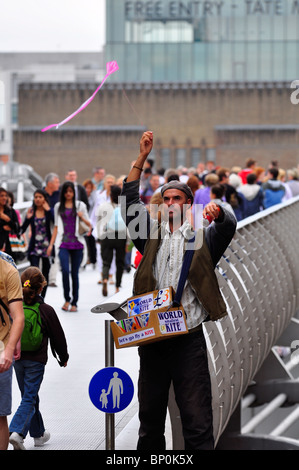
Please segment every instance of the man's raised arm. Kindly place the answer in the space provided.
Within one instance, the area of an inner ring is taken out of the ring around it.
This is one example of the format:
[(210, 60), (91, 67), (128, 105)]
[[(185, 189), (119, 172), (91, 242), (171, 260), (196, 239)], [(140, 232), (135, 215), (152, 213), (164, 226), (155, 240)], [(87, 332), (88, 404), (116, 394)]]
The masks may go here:
[(126, 181), (129, 182), (139, 179), (142, 171), (143, 171), (143, 165), (151, 151), (153, 146), (153, 134), (151, 131), (147, 131), (143, 133), (143, 134), (140, 141), (140, 152), (138, 157), (136, 161), (132, 167), (129, 173)]

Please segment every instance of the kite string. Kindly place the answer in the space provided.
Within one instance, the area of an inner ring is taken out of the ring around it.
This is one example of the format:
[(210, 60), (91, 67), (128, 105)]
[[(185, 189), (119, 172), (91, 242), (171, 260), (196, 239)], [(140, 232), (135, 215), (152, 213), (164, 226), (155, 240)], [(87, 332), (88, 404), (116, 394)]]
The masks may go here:
[(124, 89), (122, 88), (123, 93), (129, 104), (131, 108), (136, 115), (139, 120), (140, 124), (143, 126), (144, 126), (143, 121), (132, 104), (127, 95)]

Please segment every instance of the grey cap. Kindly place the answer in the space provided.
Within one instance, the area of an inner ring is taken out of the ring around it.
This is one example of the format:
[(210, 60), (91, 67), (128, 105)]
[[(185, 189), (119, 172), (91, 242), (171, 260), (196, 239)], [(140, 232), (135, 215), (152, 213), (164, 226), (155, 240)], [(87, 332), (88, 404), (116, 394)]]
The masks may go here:
[(169, 189), (176, 189), (181, 191), (185, 193), (186, 194), (188, 199), (191, 199), (191, 204), (193, 204), (194, 197), (191, 189), (187, 184), (174, 180), (173, 180), (168, 183), (164, 184), (161, 189), (161, 193), (163, 197), (164, 192)]

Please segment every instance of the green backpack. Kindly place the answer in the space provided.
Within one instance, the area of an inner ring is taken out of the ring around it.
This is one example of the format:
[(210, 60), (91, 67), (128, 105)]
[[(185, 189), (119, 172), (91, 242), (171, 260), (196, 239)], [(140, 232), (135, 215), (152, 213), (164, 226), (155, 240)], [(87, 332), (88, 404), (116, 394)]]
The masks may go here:
[(24, 328), (21, 339), (21, 351), (36, 351), (40, 346), (43, 338), (41, 317), (40, 315), (39, 308), (40, 304), (37, 302), (34, 304), (29, 306), (23, 302), (23, 306), (25, 318)]

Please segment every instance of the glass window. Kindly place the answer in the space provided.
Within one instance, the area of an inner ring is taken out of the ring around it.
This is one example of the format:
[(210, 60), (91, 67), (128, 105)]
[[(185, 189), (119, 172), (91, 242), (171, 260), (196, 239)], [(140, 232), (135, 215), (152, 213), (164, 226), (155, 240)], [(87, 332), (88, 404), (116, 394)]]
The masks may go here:
[(201, 81), (205, 81), (206, 79), (206, 45), (203, 43), (195, 43), (193, 47), (194, 47), (194, 80)]
[(176, 165), (177, 167), (181, 165), (184, 166), (186, 165), (186, 149), (182, 148), (178, 148), (177, 150), (176, 148)]
[(194, 42), (198, 42), (205, 41), (206, 32), (205, 31), (206, 26), (205, 24), (205, 20), (203, 17), (202, 19), (198, 19), (194, 21), (193, 26), (193, 31), (194, 39), (193, 37)]
[(206, 161), (211, 161), (215, 162), (216, 158), (216, 152), (215, 148), (207, 148), (206, 151)]
[[(164, 50), (164, 44), (154, 44), (150, 47), (152, 47), (152, 60), (151, 62), (152, 68), (151, 72), (152, 76), (152, 81), (156, 81), (160, 82), (165, 80), (165, 70), (164, 55), (165, 57)], [(140, 62), (141, 63), (143, 62), (143, 58)]]
[(260, 62), (260, 68), (259, 79), (262, 80), (272, 80), (272, 57), (273, 43), (269, 42), (261, 42), (259, 46)]
[(213, 42), (206, 44), (206, 80), (211, 81), (216, 81), (219, 76), (219, 57), (220, 59), (219, 53), (220, 55), (219, 43), (216, 42), (212, 43)]
[(285, 60), (285, 47), (283, 42), (279, 41), (274, 44), (272, 56), (273, 65), (272, 66), (273, 75), (272, 80), (282, 80), (285, 75), (284, 58)]
[(262, 41), (271, 41), (273, 37), (273, 16), (267, 15), (269, 16), (264, 15), (262, 22), (260, 24), (260, 32), (259, 36)]
[(183, 21), (167, 21), (163, 22), (153, 21), (125, 21), (125, 42), (154, 43), (163, 43), (167, 42), (172, 43), (193, 42), (193, 27), (190, 23)]
[(107, 60), (118, 60), (119, 72), (110, 77), (109, 81), (140, 81), (144, 82), (163, 81), (175, 82), (182, 81), (228, 81), (289, 80), (296, 76), (298, 71), (295, 66), (299, 58), (299, 0), (245, 0), (241, 2), (234, 0), (224, 0), (220, 2), (181, 0), (140, 1), (106, 0), (106, 42), (105, 55)]
[(165, 41), (165, 29), (163, 28), (163, 24), (160, 22), (154, 22), (156, 23), (152, 23), (151, 32), (150, 30), (151, 34), (149, 37), (150, 42), (160, 43), (164, 43)]
[(284, 40), (284, 17), (282, 16), (274, 16), (273, 19), (273, 40), (278, 41)]
[(231, 39), (236, 42), (242, 42), (245, 40), (247, 32), (247, 18), (248, 17), (244, 16), (233, 17), (233, 35)]
[(257, 80), (258, 74), (258, 51), (259, 45), (258, 43), (250, 42), (252, 43), (247, 43), (247, 80)]
[[(107, 13), (106, 16), (106, 33), (107, 43), (111, 43), (124, 42), (125, 34), (125, 24), (123, 10), (123, 0), (114, 0), (106, 3)], [(107, 4), (109, 2), (109, 7)], [(118, 13), (122, 12), (122, 14)]]
[[(18, 122), (18, 103), (13, 103), (11, 109), (11, 120), (12, 124), (17, 124)], [(0, 121), (1, 123), (1, 119), (0, 117)], [(0, 108), (1, 110), (1, 106)]]
[(193, 65), (192, 50), (188, 44), (181, 44), (178, 46), (179, 50), (179, 80), (184, 82), (189, 81), (193, 75)]
[[(285, 39), (291, 41), (298, 40), (299, 38), (299, 27), (298, 14), (293, 16), (288, 16), (285, 18), (286, 22), (285, 33)], [(298, 7), (299, 9), (299, 5), (298, 3)]]
[[(139, 59), (140, 59), (138, 63), (133, 66), (138, 69), (138, 77), (141, 82), (148, 82), (153, 80), (152, 75), (153, 68), (152, 61), (152, 44), (139, 44), (138, 47), (139, 55)], [(157, 55), (161, 58), (161, 50), (156, 51)], [(161, 44), (159, 48), (163, 48), (163, 44)]]
[(248, 15), (247, 22), (247, 38), (246, 36), (247, 41), (257, 41), (259, 37), (259, 17), (257, 16), (252, 15)]
[(135, 82), (137, 81), (139, 77), (138, 78), (139, 69), (142, 67), (137, 67), (136, 64), (140, 63), (138, 53), (139, 46), (137, 44), (133, 44), (131, 45), (130, 46), (130, 54), (127, 55), (126, 60), (126, 72), (127, 80), (131, 82)]
[(179, 73), (178, 47), (176, 44), (165, 44), (164, 64), (165, 66), (165, 80), (171, 82), (178, 81)]
[(232, 72), (233, 52), (232, 54), (233, 43), (229, 42), (224, 42), (221, 44), (219, 44), (219, 80), (225, 81), (229, 81), (232, 80)]
[(197, 165), (201, 160), (201, 149), (199, 148), (191, 148), (191, 166), (196, 167), (197, 167)]
[(232, 72), (232, 79), (238, 81), (242, 81), (246, 79), (246, 69), (245, 50), (246, 52), (245, 46), (245, 42), (243, 41), (239, 43), (237, 42), (233, 43), (232, 48), (233, 61), (232, 64), (233, 69)]
[(298, 65), (299, 53), (298, 40), (297, 42), (293, 41), (288, 43), (286, 62), (287, 66), (286, 74), (286, 78), (291, 81), (292, 81), (294, 76), (295, 78), (298, 74)]
[(171, 167), (171, 156), (170, 149), (168, 148), (162, 148), (161, 151), (161, 166), (165, 169), (167, 169)]

